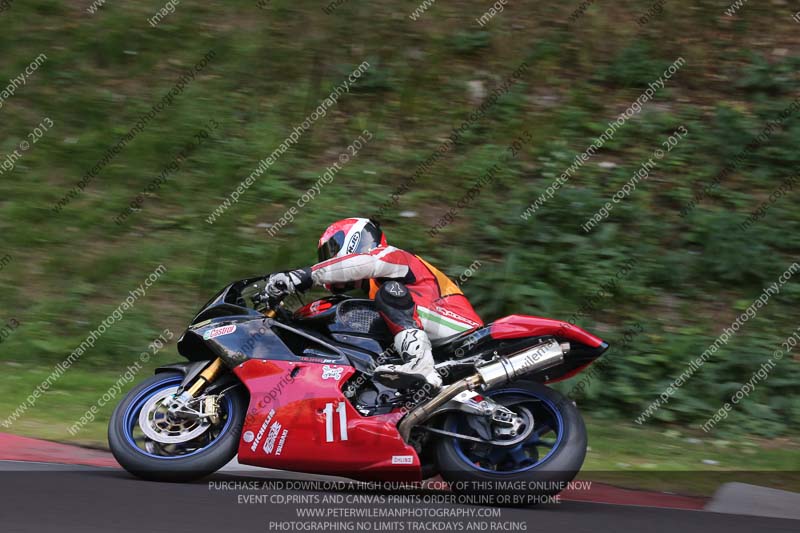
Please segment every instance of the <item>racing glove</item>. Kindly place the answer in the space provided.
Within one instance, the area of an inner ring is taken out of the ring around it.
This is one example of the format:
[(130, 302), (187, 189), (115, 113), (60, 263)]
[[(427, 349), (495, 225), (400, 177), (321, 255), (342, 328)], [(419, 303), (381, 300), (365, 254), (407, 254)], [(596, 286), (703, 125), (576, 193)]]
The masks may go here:
[(296, 270), (271, 274), (268, 279), (265, 288), (265, 294), (270, 297), (275, 299), (298, 292), (303, 292), (312, 287), (313, 283), (310, 268)]

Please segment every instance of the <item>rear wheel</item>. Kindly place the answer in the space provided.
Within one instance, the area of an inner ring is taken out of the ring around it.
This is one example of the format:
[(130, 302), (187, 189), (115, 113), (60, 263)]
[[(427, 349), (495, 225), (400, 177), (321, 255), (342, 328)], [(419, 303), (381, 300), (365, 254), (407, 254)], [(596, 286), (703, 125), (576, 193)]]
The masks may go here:
[[(437, 443), (437, 461), (443, 478), (451, 484), (454, 491), (463, 494), (493, 495), (497, 504), (528, 505), (540, 502), (564, 489), (580, 470), (586, 454), (587, 437), (584, 423), (574, 403), (556, 391), (538, 383), (529, 381), (518, 381), (503, 388), (490, 391), (484, 395), (515, 413), (525, 422), (516, 435), (493, 436), (494, 441), (508, 442), (504, 445), (483, 443), (454, 437), (441, 437)], [(446, 431), (476, 438), (480, 436), (475, 429), (474, 415), (455, 411), (446, 417), (443, 427)]]
[(128, 471), (141, 478), (158, 481), (187, 481), (203, 477), (216, 471), (232, 459), (236, 454), (247, 405), (246, 394), (238, 387), (227, 391), (217, 400), (219, 420), (214, 424), (207, 419), (177, 417), (168, 413), (167, 406), (183, 380), (183, 374), (176, 372), (158, 373), (133, 388), (114, 411), (109, 424), (109, 445), (116, 460)]

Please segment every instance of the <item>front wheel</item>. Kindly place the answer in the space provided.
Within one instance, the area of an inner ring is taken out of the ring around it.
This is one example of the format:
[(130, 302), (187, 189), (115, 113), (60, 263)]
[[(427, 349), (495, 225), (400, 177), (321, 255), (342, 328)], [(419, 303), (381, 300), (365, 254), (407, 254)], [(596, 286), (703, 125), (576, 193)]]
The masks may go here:
[(179, 418), (172, 416), (167, 409), (167, 405), (183, 381), (183, 374), (176, 372), (166, 372), (157, 374), (134, 387), (116, 408), (110, 420), (108, 435), (110, 449), (116, 459), (127, 471), (141, 478), (157, 481), (190, 481), (211, 474), (226, 464), (236, 455), (240, 434), (247, 408), (247, 398), (241, 386), (229, 390), (217, 398), (218, 418), (215, 422), (205, 419)]
[[(572, 401), (553, 389), (532, 381), (517, 381), (502, 388), (488, 391), (484, 395), (513, 412), (525, 422), (516, 435), (492, 436), (495, 441), (507, 440), (510, 445), (495, 445), (449, 436), (440, 438), (437, 443), (437, 460), (442, 477), (449, 482), (455, 492), (465, 495), (492, 495), (498, 504), (527, 505), (541, 502), (563, 490), (579, 471), (584, 461), (587, 445), (587, 436), (584, 423), (577, 408)], [(475, 438), (482, 437), (473, 415), (454, 411), (445, 418), (443, 427), (446, 431)]]

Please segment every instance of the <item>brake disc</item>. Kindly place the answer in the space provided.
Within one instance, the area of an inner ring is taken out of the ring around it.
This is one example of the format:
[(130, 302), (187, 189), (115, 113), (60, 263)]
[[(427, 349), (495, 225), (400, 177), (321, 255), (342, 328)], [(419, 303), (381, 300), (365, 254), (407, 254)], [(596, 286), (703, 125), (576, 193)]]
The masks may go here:
[(175, 386), (161, 391), (153, 396), (145, 403), (140, 412), (138, 421), (141, 429), (148, 438), (156, 442), (164, 444), (175, 444), (189, 442), (206, 432), (212, 426), (207, 419), (193, 419), (176, 416), (168, 410), (168, 405), (179, 388)]

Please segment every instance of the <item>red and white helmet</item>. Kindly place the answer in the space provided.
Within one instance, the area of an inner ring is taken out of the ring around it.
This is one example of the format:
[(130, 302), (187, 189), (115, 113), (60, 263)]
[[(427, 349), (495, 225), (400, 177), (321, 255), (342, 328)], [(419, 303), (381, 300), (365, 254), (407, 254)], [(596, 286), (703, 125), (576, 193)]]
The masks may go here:
[(352, 253), (366, 253), (375, 248), (387, 246), (386, 237), (377, 223), (365, 218), (348, 218), (332, 223), (325, 231), (320, 238), (318, 246), (318, 256), (320, 262), (336, 257), (340, 257)]

